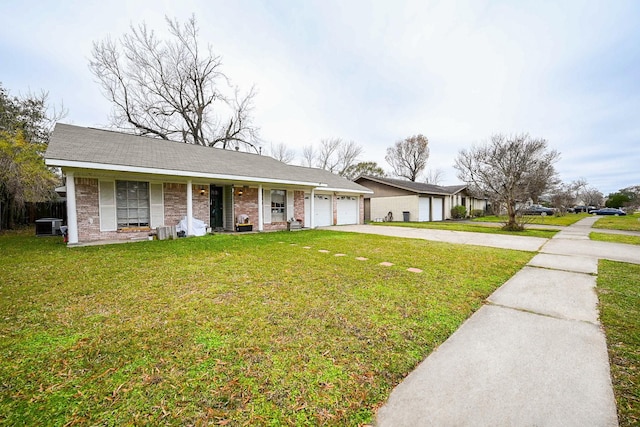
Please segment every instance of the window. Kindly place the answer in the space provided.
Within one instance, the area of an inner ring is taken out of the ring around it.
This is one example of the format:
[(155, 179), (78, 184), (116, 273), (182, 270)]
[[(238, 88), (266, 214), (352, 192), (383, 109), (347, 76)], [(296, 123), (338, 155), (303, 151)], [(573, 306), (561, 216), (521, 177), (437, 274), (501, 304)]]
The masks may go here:
[(286, 216), (285, 212), (286, 206), (286, 190), (271, 190), (271, 222), (286, 222)]
[(116, 181), (116, 198), (117, 220), (118, 228), (131, 227), (149, 227), (149, 213), (149, 184), (146, 182), (130, 181)]

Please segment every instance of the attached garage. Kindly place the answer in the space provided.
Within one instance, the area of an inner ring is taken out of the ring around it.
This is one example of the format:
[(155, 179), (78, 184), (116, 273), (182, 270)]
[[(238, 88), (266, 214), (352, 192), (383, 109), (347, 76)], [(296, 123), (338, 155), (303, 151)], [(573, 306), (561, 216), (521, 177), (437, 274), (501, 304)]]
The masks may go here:
[(358, 224), (358, 218), (359, 208), (358, 197), (352, 196), (337, 196), (337, 225)]
[(444, 202), (444, 198), (435, 198), (435, 197), (431, 199), (432, 201), (432, 221), (443, 221)]
[(429, 197), (421, 197), (419, 198), (418, 221), (422, 222), (429, 221), (430, 221), (430, 211), (431, 213), (430, 206), (431, 206)]
[(373, 195), (364, 195), (365, 220), (378, 221), (388, 220), (392, 217), (391, 221), (403, 221), (403, 212), (409, 212), (409, 220), (422, 222), (431, 221), (442, 221), (451, 217), (450, 213), (453, 206), (461, 205), (467, 207), (467, 212), (471, 209), (483, 209), (486, 204), (486, 200), (478, 199), (471, 194), (466, 185), (443, 186), (384, 177), (362, 175), (354, 181), (372, 191)]
[(314, 199), (314, 206), (315, 210), (314, 215), (314, 224), (316, 227), (333, 225), (332, 204), (332, 196), (329, 194), (315, 194)]

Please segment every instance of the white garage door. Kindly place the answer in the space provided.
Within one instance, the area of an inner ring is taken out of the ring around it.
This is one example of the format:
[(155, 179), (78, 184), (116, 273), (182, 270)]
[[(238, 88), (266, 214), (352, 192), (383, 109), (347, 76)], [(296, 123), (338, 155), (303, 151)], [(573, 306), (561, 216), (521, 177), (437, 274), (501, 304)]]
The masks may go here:
[(353, 196), (337, 196), (337, 225), (358, 224), (358, 198)]
[(420, 197), (419, 200), (419, 204), (418, 221), (430, 221), (430, 199), (427, 197)]
[(310, 194), (305, 192), (304, 197), (304, 227), (310, 227), (311, 221), (311, 211)]
[(440, 198), (433, 198), (432, 201), (433, 205), (432, 216), (432, 220), (435, 221), (442, 221), (443, 219), (443, 207), (444, 199)]
[(314, 224), (316, 227), (323, 226), (327, 226), (332, 225), (333, 221), (331, 195), (316, 194), (314, 201)]

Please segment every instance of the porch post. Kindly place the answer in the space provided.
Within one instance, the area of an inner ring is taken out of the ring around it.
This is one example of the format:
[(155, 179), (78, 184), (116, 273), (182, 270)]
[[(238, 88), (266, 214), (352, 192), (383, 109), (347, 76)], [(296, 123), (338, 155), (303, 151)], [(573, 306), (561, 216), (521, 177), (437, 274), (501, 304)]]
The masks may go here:
[(263, 201), (263, 188), (261, 184), (258, 187), (258, 231), (263, 231), (263, 223), (264, 221), (263, 216), (264, 212)]
[(315, 193), (313, 188), (311, 189), (310, 198), (310, 211), (311, 211), (309, 216), (310, 220), (310, 227), (311, 229), (315, 228), (315, 203), (314, 201), (315, 197)]
[(193, 209), (192, 202), (193, 204), (192, 180), (188, 180), (187, 185), (187, 236), (193, 235)]
[(78, 243), (78, 235), (76, 201), (76, 196), (74, 174), (72, 171), (66, 172), (67, 201), (67, 208), (68, 244), (74, 244)]

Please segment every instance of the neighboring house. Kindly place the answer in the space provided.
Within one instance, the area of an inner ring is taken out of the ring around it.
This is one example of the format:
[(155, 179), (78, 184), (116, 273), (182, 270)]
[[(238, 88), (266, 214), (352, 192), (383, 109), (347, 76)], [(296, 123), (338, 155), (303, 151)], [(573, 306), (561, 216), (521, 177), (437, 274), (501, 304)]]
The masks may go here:
[(364, 219), (364, 194), (371, 193), (366, 188), (325, 170), (287, 165), (268, 156), (213, 148), (122, 133), (57, 123), (44, 156), (49, 167), (60, 167), (66, 179), (68, 243), (142, 237), (157, 227), (175, 225), (186, 216), (188, 230), (193, 230), (193, 217), (201, 220), (214, 229), (233, 231), (239, 221), (251, 223), (254, 231), (287, 229), (287, 221), (293, 218), (301, 221), (304, 227), (362, 223)]
[(384, 219), (391, 213), (394, 221), (404, 221), (403, 212), (409, 212), (409, 221), (440, 221), (451, 218), (451, 208), (458, 205), (465, 206), (468, 214), (473, 210), (484, 210), (486, 206), (486, 200), (472, 197), (469, 193), (466, 185), (448, 186), (441, 186), (396, 179), (367, 176), (360, 176), (354, 181), (371, 190), (374, 194), (366, 195), (364, 201), (365, 221), (376, 221)]

